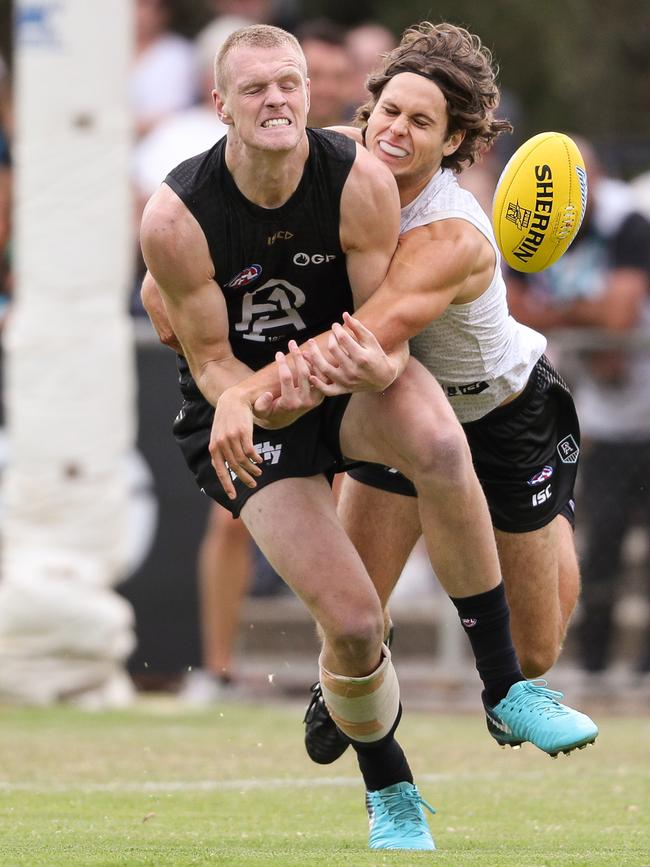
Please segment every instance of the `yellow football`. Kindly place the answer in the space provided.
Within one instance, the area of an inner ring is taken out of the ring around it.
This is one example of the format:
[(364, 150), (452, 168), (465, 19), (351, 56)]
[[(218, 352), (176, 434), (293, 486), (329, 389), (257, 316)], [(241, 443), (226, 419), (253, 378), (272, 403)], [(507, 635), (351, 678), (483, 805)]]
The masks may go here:
[(496, 188), (493, 203), (493, 225), (497, 243), (506, 262), (515, 270), (531, 273), (540, 271), (557, 261), (567, 249), (577, 234), (584, 215), (587, 198), (587, 178), (584, 161), (576, 144), (565, 133), (547, 132), (534, 136), (518, 148), (503, 170)]

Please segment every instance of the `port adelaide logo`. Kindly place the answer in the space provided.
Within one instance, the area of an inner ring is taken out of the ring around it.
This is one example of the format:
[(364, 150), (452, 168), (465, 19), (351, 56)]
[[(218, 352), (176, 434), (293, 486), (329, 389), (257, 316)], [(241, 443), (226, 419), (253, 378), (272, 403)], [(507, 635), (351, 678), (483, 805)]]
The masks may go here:
[(573, 464), (577, 463), (579, 454), (579, 448), (573, 436), (569, 434), (558, 443), (556, 448), (562, 462), (565, 463)]

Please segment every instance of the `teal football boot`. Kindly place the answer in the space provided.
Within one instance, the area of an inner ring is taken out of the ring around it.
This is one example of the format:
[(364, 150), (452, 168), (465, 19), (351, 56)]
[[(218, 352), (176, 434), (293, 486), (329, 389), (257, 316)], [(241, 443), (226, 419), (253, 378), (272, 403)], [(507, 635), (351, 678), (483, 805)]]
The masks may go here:
[(436, 812), (420, 795), (416, 786), (408, 782), (401, 782), (382, 789), (366, 793), (366, 802), (369, 818), (369, 848), (374, 849), (409, 850), (435, 850), (435, 846), (422, 808), (423, 804), (432, 814)]
[(559, 703), (558, 699), (563, 698), (563, 694), (547, 688), (547, 681), (541, 680), (519, 681), (511, 686), (506, 696), (494, 707), (485, 706), (487, 727), (491, 735), (501, 745), (515, 747), (528, 741), (554, 758), (561, 752), (567, 754), (573, 750), (594, 742), (598, 734), (598, 728), (588, 716)]

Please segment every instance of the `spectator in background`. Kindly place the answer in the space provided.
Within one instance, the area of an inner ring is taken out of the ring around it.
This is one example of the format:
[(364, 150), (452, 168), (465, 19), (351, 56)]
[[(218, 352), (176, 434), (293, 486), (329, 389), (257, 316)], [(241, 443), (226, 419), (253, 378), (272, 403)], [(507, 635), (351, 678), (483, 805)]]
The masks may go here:
[(217, 118), (212, 97), (214, 82), (213, 62), (215, 49), (198, 51), (197, 66), (201, 84), (201, 102), (173, 113), (161, 121), (135, 144), (133, 174), (137, 197), (140, 201), (139, 214), (148, 199), (165, 178), (168, 172), (182, 161), (209, 148), (226, 133), (227, 127)]
[(346, 34), (344, 29), (328, 19), (315, 19), (303, 23), (296, 30), (295, 34), (302, 47), (307, 63), (311, 85), (308, 125), (315, 128), (321, 128), (346, 123), (350, 120), (352, 62), (346, 44)]
[[(590, 143), (576, 139), (585, 160), (589, 181), (589, 200), (582, 228), (572, 246), (556, 264), (536, 275), (511, 274), (509, 280), (509, 304), (516, 319), (542, 331), (565, 327), (601, 329), (616, 340), (615, 346), (590, 349), (581, 356), (575, 382), (575, 395), (585, 442), (581, 468), (581, 511), (585, 540), (582, 568), (582, 619), (577, 630), (582, 663), (586, 672), (603, 673), (611, 659), (614, 611), (621, 583), (623, 541), (630, 524), (640, 520), (649, 528), (650, 508), (650, 351), (647, 346), (623, 345), (635, 330), (645, 330), (646, 341), (650, 327), (650, 224), (638, 211), (629, 186), (606, 176)], [(650, 642), (638, 667), (650, 671)]]
[(171, 10), (170, 0), (136, 0), (136, 48), (135, 61), (131, 77), (131, 101), (135, 117), (135, 131), (139, 138), (172, 113), (192, 105), (199, 98), (199, 81), (192, 42), (170, 30)]
[(351, 62), (350, 93), (351, 117), (355, 113), (358, 106), (363, 104), (369, 99), (369, 93), (366, 88), (366, 81), (369, 74), (376, 68), (382, 57), (389, 53), (397, 44), (396, 40), (392, 32), (386, 27), (378, 23), (367, 22), (350, 29), (345, 38), (345, 42)]
[(214, 18), (199, 32), (196, 38), (196, 43), (200, 57), (211, 51), (215, 54), (218, 48), (230, 34), (236, 30), (254, 23), (276, 23), (274, 19), (274, 0), (209, 0), (208, 5)]

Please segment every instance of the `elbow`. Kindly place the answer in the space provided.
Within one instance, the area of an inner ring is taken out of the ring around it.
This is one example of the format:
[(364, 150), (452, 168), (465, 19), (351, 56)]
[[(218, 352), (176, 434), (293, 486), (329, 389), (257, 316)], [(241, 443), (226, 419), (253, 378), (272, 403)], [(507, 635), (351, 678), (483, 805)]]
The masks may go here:
[(153, 323), (158, 317), (156, 315), (163, 307), (162, 297), (157, 282), (148, 270), (143, 279), (140, 291), (140, 298), (143, 306)]
[(156, 289), (155, 283), (149, 272), (147, 271), (142, 282), (140, 290), (140, 298), (144, 307), (147, 312), (149, 308), (148, 306), (152, 293)]

